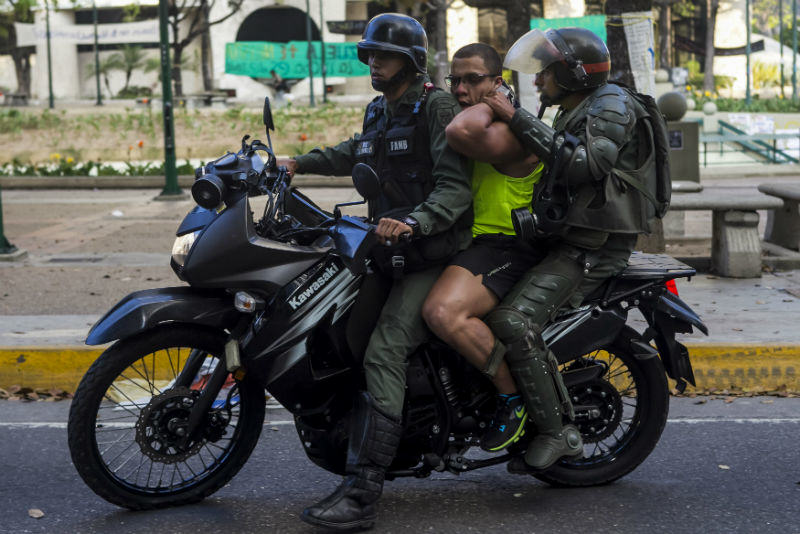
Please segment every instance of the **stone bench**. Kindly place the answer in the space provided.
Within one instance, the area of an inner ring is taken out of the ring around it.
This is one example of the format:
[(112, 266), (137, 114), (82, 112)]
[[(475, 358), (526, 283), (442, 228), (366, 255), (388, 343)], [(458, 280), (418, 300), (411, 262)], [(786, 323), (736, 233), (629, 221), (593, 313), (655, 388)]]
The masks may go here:
[(190, 108), (209, 107), (217, 109), (225, 109), (227, 106), (228, 95), (224, 93), (202, 93), (198, 94), (186, 95), (180, 98), (180, 99), (185, 107)]
[(761, 277), (761, 244), (758, 231), (759, 216), (756, 210), (777, 210), (783, 207), (784, 201), (779, 198), (763, 194), (752, 188), (732, 187), (705, 187), (701, 192), (672, 195), (670, 210), (712, 210), (712, 239), (711, 262), (712, 269), (722, 276), (740, 278)]
[(3, 105), (6, 106), (28, 106), (28, 96), (23, 93), (3, 93), (4, 100)]
[(796, 251), (800, 250), (800, 183), (786, 183), (782, 184), (762, 184), (758, 186), (758, 191), (779, 198), (783, 200), (783, 207), (771, 210), (768, 215), (765, 233), (765, 241)]

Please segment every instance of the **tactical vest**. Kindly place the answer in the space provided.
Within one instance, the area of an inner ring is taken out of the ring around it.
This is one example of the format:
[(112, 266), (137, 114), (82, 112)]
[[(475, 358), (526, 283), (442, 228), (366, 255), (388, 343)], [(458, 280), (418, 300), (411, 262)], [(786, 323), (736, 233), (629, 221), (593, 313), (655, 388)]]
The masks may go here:
[(425, 200), (434, 187), (432, 172), (433, 163), (430, 156), (430, 142), (425, 107), (429, 91), (424, 89), (421, 96), (414, 104), (399, 104), (394, 115), (387, 121), (385, 111), (385, 99), (383, 95), (376, 97), (368, 106), (365, 113), (361, 135), (356, 145), (355, 156), (358, 162), (369, 164), (378, 174), (382, 192), (376, 203), (375, 214), (379, 217), (387, 216), (398, 218), (406, 215)]
[[(399, 104), (392, 118), (388, 120), (384, 111), (386, 99), (382, 95), (374, 99), (366, 109), (362, 131), (355, 148), (355, 160), (371, 165), (376, 170), (381, 184), (381, 194), (375, 202), (375, 218), (387, 217), (398, 219), (410, 214), (416, 206), (424, 202), (435, 186), (432, 170), (433, 162), (430, 156), (430, 139), (425, 105), (430, 91), (439, 90), (427, 85), (418, 100), (412, 104)], [(433, 235), (421, 237), (409, 243), (402, 242), (390, 247), (378, 246), (373, 249), (373, 257), (379, 270), (394, 277), (398, 277), (405, 272), (413, 272), (448, 261), (458, 250), (458, 231), (471, 225), (471, 217), (462, 217), (449, 230)]]

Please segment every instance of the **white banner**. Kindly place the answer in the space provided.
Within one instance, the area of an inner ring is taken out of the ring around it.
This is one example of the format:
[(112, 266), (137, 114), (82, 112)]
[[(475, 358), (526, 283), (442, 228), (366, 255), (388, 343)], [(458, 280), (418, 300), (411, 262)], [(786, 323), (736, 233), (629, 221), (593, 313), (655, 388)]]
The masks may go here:
[[(108, 24), (97, 24), (98, 41), (101, 44), (147, 43), (160, 41), (158, 22), (157, 18), (152, 20), (128, 23)], [(94, 44), (94, 25), (51, 26), (51, 41), (67, 42), (75, 44)], [(17, 46), (33, 46), (42, 41), (46, 40), (46, 25), (40, 25), (21, 23), (14, 23), (17, 36)]]
[(621, 14), (628, 47), (630, 64), (637, 91), (654, 96), (655, 92), (655, 56), (654, 49), (653, 16), (652, 11), (625, 13)]

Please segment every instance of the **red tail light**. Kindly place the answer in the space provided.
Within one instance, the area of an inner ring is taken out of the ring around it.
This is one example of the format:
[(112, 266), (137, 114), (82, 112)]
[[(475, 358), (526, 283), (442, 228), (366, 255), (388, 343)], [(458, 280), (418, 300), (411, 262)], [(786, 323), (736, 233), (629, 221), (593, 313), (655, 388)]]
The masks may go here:
[(672, 279), (665, 282), (665, 286), (667, 290), (677, 296), (678, 296), (678, 292), (676, 283), (674, 279)]

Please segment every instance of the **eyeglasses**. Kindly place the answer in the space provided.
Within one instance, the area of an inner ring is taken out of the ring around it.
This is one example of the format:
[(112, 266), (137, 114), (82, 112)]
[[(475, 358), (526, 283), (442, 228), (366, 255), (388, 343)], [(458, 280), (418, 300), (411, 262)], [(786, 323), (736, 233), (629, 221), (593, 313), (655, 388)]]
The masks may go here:
[(458, 86), (461, 82), (473, 86), (478, 84), (483, 78), (492, 77), (500, 76), (497, 74), (485, 74), (469, 73), (464, 76), (459, 76), (449, 75), (444, 78), (447, 86), (452, 88)]

